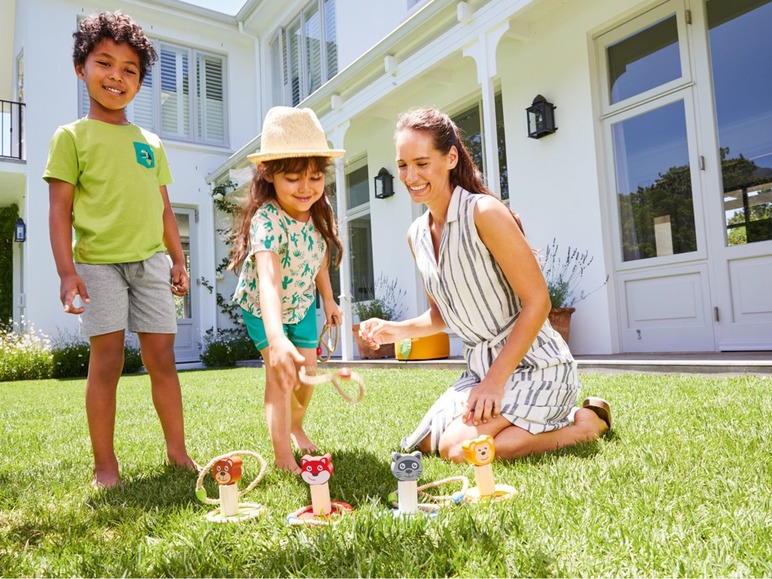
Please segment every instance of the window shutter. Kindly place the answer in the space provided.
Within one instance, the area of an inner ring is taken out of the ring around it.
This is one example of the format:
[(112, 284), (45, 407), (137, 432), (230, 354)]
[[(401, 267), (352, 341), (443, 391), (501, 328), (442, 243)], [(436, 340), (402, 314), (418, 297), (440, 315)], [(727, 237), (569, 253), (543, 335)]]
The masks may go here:
[(155, 125), (153, 101), (154, 101), (153, 86), (153, 71), (151, 70), (144, 78), (141, 89), (132, 101), (133, 123), (147, 130), (155, 132)]
[(85, 81), (78, 79), (78, 118), (84, 117), (89, 113), (90, 104), (87, 87)]
[(302, 81), (302, 41), (301, 36), (300, 21), (298, 20), (289, 27), (287, 37), (289, 59), (288, 57), (289, 76), (291, 84), (290, 90), (292, 107), (296, 105), (306, 96), (304, 83)]
[(160, 56), (161, 80), (161, 135), (182, 138), (187, 138), (190, 134), (189, 76), (188, 51), (166, 45), (161, 45)]
[(225, 121), (223, 63), (222, 59), (206, 55), (197, 55), (197, 73), (198, 131), (199, 140), (220, 145), (225, 143)]
[(326, 64), (327, 68), (325, 82), (337, 74), (338, 70), (337, 45), (335, 9), (335, 0), (325, 0), (323, 12), (324, 20), (324, 37), (326, 53)]
[(286, 59), (284, 58), (285, 50), (283, 39), (283, 30), (279, 29), (274, 39), (271, 44), (272, 74), (272, 96), (274, 105), (282, 105), (288, 102), (287, 98), (288, 90)]
[(304, 15), (304, 28), (305, 56), (307, 67), (307, 94), (311, 94), (321, 86), (323, 81), (322, 70), (322, 33), (321, 18), (318, 4), (314, 2), (306, 11)]

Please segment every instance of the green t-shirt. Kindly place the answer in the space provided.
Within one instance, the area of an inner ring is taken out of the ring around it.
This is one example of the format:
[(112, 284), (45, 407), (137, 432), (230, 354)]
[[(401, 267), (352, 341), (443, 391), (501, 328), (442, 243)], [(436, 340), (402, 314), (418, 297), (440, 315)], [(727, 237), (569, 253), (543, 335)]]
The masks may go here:
[(83, 117), (75, 122), (58, 128), (51, 139), (47, 165), (43, 177), (48, 182), (52, 177), (74, 185), (73, 212), (73, 226), (75, 231), (74, 262), (95, 264), (132, 262), (141, 261), (164, 249), (163, 202), (159, 187), (173, 182), (163, 146), (158, 136), (135, 125), (116, 125)]

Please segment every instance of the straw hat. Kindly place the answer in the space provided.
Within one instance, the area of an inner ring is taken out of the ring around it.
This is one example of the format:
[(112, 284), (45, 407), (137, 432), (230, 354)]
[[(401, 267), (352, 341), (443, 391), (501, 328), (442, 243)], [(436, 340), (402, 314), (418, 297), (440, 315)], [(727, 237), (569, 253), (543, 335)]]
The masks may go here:
[(301, 109), (283, 106), (277, 106), (269, 109), (264, 120), (261, 138), (261, 150), (246, 156), (250, 161), (256, 164), (264, 161), (295, 157), (310, 157), (314, 156), (335, 158), (345, 154), (345, 150), (329, 148), (325, 134), (320, 122), (312, 109), (308, 108)]

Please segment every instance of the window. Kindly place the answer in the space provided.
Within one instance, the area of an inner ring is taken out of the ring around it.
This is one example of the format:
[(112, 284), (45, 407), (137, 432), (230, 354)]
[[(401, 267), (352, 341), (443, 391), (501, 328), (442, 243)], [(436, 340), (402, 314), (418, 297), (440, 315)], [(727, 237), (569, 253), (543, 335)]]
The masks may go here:
[[(151, 69), (144, 80), (141, 89), (127, 109), (128, 118), (136, 124), (158, 134), (163, 138), (215, 145), (227, 146), (225, 91), (225, 61), (223, 57), (160, 41), (155, 45), (160, 59)], [(88, 113), (89, 101), (85, 83), (79, 80), (79, 108), (81, 117)]]
[(271, 44), (274, 88), (273, 92), (274, 104), (288, 104), (294, 106), (306, 98), (337, 73), (337, 48), (335, 24), (335, 0), (314, 0), (290, 25), (279, 30)]
[[(452, 117), (461, 132), (461, 137), (473, 160), (480, 171), (484, 171), (485, 163), (483, 143), (481, 103), (478, 102), (472, 107)], [(500, 178), (500, 193), (502, 201), (509, 199), (507, 166), (506, 159), (506, 148), (503, 115), (502, 97), (498, 93), (495, 97), (495, 105), (497, 148)], [(489, 188), (495, 192), (495, 185), (486, 182)]]
[(346, 204), (348, 223), (349, 247), (350, 251), (347, 257), (350, 261), (352, 303), (373, 299), (374, 276), (373, 261), (371, 216), (370, 211), (370, 180), (366, 157), (351, 163), (346, 174), (346, 189), (347, 193)]

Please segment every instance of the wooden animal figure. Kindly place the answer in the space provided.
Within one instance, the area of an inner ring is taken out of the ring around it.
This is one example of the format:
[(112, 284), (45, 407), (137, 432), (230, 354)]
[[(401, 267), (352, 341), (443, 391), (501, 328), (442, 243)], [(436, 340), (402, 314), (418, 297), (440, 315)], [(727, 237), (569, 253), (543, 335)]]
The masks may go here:
[(218, 485), (226, 485), (236, 483), (241, 479), (242, 473), (242, 466), (243, 462), (241, 458), (242, 457), (234, 456), (233, 457), (221, 459), (216, 462), (212, 470), (213, 476)]
[(475, 475), (479, 496), (483, 497), (488, 496), (493, 496), (497, 490), (493, 480), (491, 463), (495, 456), (494, 438), (489, 435), (483, 435), (474, 439), (468, 440), (462, 443), (462, 449), (465, 457), (468, 462), (474, 465)]
[(414, 451), (413, 453), (405, 454), (394, 452), (392, 454), (391, 472), (398, 481), (398, 509), (400, 513), (412, 514), (418, 511), (417, 481), (423, 472), (422, 452), (418, 451)]
[(327, 453), (322, 456), (303, 455), (300, 462), (302, 479), (310, 485), (313, 512), (314, 516), (329, 515), (332, 511), (328, 482), (333, 473), (333, 467), (330, 453)]
[(391, 472), (398, 481), (417, 481), (423, 473), (422, 453), (419, 451), (415, 451), (409, 454), (404, 454), (393, 452), (392, 457)]
[(490, 464), (493, 460), (495, 456), (494, 439), (491, 435), (482, 435), (477, 438), (465, 441), (462, 445), (462, 449), (464, 453), (466, 460), (470, 463), (476, 466), (482, 466)]
[(237, 481), (241, 479), (242, 463), (242, 459), (236, 456), (219, 459), (212, 468), (212, 474), (214, 479), (218, 483), (221, 513), (225, 517), (229, 517), (237, 515), (239, 511), (238, 500), (239, 495)]

